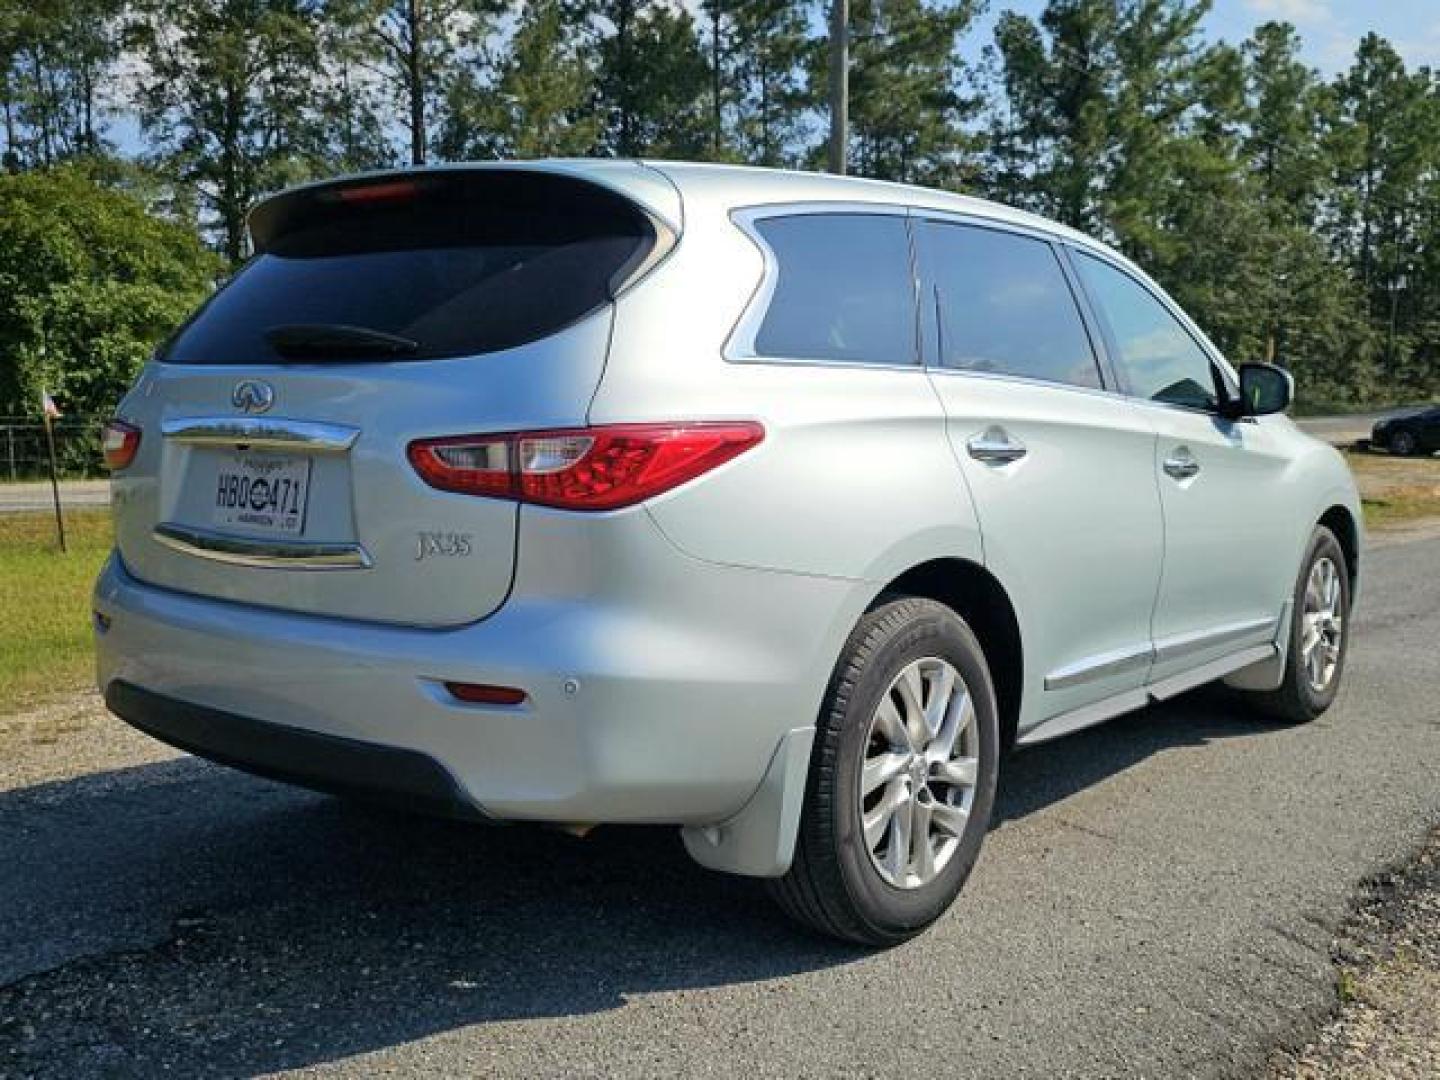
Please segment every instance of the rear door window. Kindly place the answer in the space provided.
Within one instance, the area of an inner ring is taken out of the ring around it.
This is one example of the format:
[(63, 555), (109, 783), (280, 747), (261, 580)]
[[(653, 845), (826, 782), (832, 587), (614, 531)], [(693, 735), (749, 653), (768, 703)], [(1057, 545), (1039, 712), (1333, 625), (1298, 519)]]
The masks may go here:
[[(648, 218), (628, 201), (594, 185), (553, 174), (479, 171), (337, 185), (291, 193), (262, 206), (252, 218), (258, 252), (174, 337), (160, 358), (176, 364), (280, 363), (301, 357), (286, 346), (307, 332), (305, 360), (327, 350), (344, 360), (348, 350), (375, 351), (382, 334), (414, 344), (384, 355), (425, 359), (493, 352), (546, 337), (607, 303), (616, 284), (648, 254), (658, 238)], [(364, 332), (379, 332), (368, 343)]]
[(989, 228), (937, 222), (921, 222), (919, 233), (922, 270), (922, 294), (933, 309), (940, 366), (962, 371), (1004, 374), (1090, 388), (1102, 386), (1097, 361), (1074, 296), (1054, 249), (1043, 240)]
[(774, 291), (754, 339), (753, 352), (760, 357), (862, 364), (905, 365), (917, 363), (915, 305), (907, 228), (903, 217), (872, 214), (825, 213), (764, 218), (755, 227), (774, 255), (778, 268)]

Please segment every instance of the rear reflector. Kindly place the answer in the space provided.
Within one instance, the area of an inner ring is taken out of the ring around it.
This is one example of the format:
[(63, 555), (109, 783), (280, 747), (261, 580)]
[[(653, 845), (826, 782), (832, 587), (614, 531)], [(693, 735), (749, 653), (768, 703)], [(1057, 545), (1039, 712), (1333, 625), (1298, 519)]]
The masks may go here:
[(427, 483), (441, 490), (510, 499), (571, 510), (610, 510), (632, 505), (661, 494), (727, 462), (764, 439), (763, 426), (753, 422), (691, 423), (614, 425), (575, 429), (419, 440), (410, 444), (407, 453), (414, 468)]
[(517, 705), (523, 703), (527, 696), (525, 691), (516, 688), (459, 682), (446, 682), (444, 685), (449, 693), (458, 700), (468, 703), (499, 705)]
[(113, 419), (104, 426), (102, 434), (102, 446), (104, 465), (110, 471), (122, 470), (132, 463), (139, 448), (141, 437), (141, 429), (124, 421)]

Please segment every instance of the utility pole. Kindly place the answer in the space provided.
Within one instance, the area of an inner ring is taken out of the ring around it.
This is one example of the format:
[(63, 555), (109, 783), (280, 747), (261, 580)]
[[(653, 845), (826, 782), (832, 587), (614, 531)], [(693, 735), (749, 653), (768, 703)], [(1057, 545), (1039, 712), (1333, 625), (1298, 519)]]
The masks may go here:
[(843, 176), (847, 170), (848, 124), (848, 0), (832, 0), (829, 34), (829, 88), (830, 112), (829, 171)]

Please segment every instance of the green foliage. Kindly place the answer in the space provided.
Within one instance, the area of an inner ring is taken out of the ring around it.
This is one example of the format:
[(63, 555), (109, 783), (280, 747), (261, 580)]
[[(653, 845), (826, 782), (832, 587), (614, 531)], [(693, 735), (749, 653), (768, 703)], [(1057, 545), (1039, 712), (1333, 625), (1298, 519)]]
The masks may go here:
[(221, 266), (189, 229), (154, 217), (135, 197), (99, 186), (80, 168), (58, 168), (16, 175), (0, 175), (0, 414), (37, 416), (40, 388), (49, 389), (66, 415), (104, 415), (111, 410), (153, 348), (205, 296)]
[(597, 73), (591, 105), (600, 124), (599, 152), (623, 157), (704, 158), (713, 142), (708, 129), (705, 95), (709, 87), (708, 70), (692, 16), (662, 0), (591, 0), (588, 7), (592, 51), (597, 58)]
[[(855, 172), (865, 176), (945, 187), (958, 187), (979, 168), (974, 153), (979, 146), (965, 125), (979, 113), (980, 101), (966, 95), (962, 85), (969, 71), (957, 53), (959, 36), (969, 27), (980, 7), (974, 0), (949, 0), (943, 4), (919, 0), (854, 0), (851, 12), (853, 43), (851, 53), (851, 154)], [(824, 52), (817, 54), (817, 86), (825, 84)]]
[(485, 66), (485, 54), (496, 16), (505, 5), (504, 0), (332, 0), (323, 6), (322, 21), (340, 45), (335, 59), (344, 61), (343, 78), (327, 90), (328, 108), (346, 118), (351, 133), (362, 133), (371, 156), (381, 156), (385, 125), (397, 126), (404, 132), (407, 160), (413, 164), (426, 164), (436, 143), (454, 134), (443, 113), (458, 81), (474, 80), (476, 69)]
[(770, 166), (798, 165), (809, 114), (820, 103), (806, 76), (824, 51), (811, 32), (812, 20), (819, 15), (820, 4), (812, 0), (706, 0), (703, 6), (710, 79), (711, 139), (710, 157)]
[(450, 85), (444, 126), (439, 143), (441, 154), (452, 159), (504, 157), (527, 158), (586, 155), (595, 145), (600, 133), (599, 118), (587, 107), (594, 90), (595, 73), (581, 48), (581, 26), (574, 13), (557, 0), (535, 0), (524, 5), (516, 29), (492, 86), (485, 84), (473, 68), (462, 71)]
[(1440, 201), (1440, 96), (1433, 73), (1407, 74), (1395, 51), (1373, 35), (1361, 42), (1354, 68), (1328, 86), (1299, 59), (1300, 39), (1286, 23), (1263, 24), (1240, 49), (1203, 43), (1196, 29), (1209, 4), (1174, 0), (1052, 0), (1037, 20), (1005, 14), (996, 28), (1006, 100), (993, 125), (988, 176), (992, 192), (1108, 239), (1147, 268), (1184, 304), (1221, 347), (1237, 359), (1271, 359), (1295, 370), (1304, 399), (1357, 402), (1429, 396), (1439, 384), (1440, 285), (1433, 256)]
[(246, 252), (245, 213), (262, 192), (307, 178), (320, 171), (326, 155), (325, 132), (318, 121), (321, 96), (319, 40), (315, 7), (304, 0), (137, 0), (129, 32), (131, 45), (146, 62), (137, 97), (143, 128), (163, 164), (194, 189), (220, 239), (220, 248), (233, 266)]
[[(1271, 22), (1237, 45), (1209, 43), (1200, 30), (1211, 0), (1049, 0), (1034, 18), (1002, 11), (983, 66), (960, 47), (986, 0), (850, 0), (851, 173), (973, 191), (1046, 214), (1115, 244), (1158, 278), (1235, 359), (1272, 358), (1297, 372), (1303, 403), (1416, 399), (1440, 393), (1440, 75), (1410, 68), (1383, 38), (1365, 36), (1348, 71), (1328, 81), (1304, 62), (1295, 28)], [(596, 154), (820, 166), (828, 127), (826, 0), (78, 0), (0, 0), (0, 116), (4, 166), (12, 171), (82, 160), (91, 177), (175, 222), (195, 222), (232, 265), (244, 257), (247, 208), (266, 193), (301, 179), (410, 161)], [(80, 286), (62, 273), (50, 290), (3, 298), (3, 318), (36, 341), (67, 333), (109, 371), (146, 327), (165, 321), (171, 286), (122, 281), (125, 298), (105, 292), (103, 270)], [(151, 170), (106, 155), (105, 101), (139, 115)], [(20, 394), (14, 349), (0, 394)], [(76, 393), (91, 399), (85, 375), (65, 376)]]
[(107, 148), (101, 136), (101, 92), (120, 54), (120, 0), (3, 0), (0, 4), (0, 112), (4, 119), (4, 144), (0, 164), (10, 169), (48, 166), (60, 161), (100, 153)]

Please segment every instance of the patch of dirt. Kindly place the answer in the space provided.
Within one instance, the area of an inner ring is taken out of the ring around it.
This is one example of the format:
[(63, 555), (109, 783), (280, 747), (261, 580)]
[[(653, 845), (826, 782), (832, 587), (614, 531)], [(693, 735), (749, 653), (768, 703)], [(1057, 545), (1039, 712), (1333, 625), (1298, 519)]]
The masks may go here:
[(138, 733), (107, 712), (97, 692), (89, 691), (14, 713), (0, 714), (0, 791), (13, 790), (69, 778), (174, 758), (180, 753)]
[(1404, 869), (1368, 882), (1357, 910), (1342, 929), (1334, 947), (1340, 1010), (1310, 1045), (1298, 1051), (1280, 1051), (1271, 1058), (1271, 1080), (1325, 1080), (1342, 1077), (1352, 1080), (1432, 1080), (1440, 1075), (1440, 828), (1434, 829), (1418, 859)]

